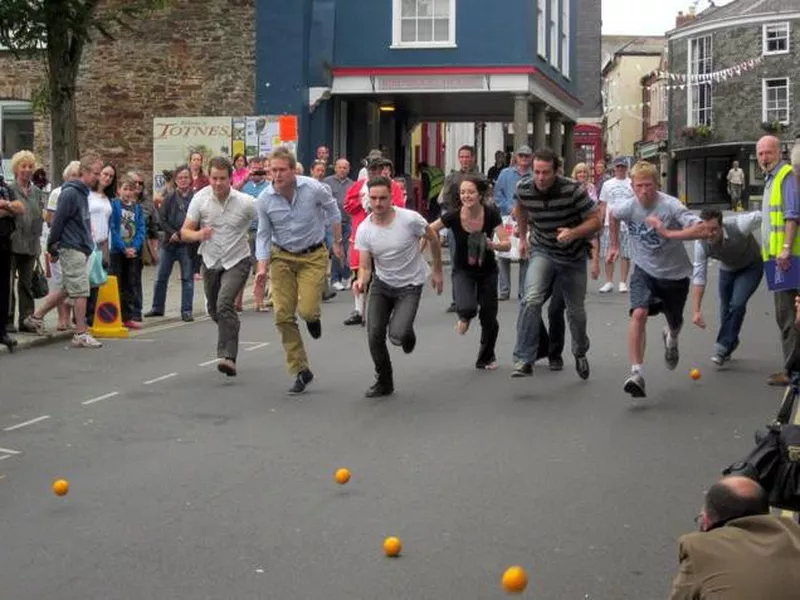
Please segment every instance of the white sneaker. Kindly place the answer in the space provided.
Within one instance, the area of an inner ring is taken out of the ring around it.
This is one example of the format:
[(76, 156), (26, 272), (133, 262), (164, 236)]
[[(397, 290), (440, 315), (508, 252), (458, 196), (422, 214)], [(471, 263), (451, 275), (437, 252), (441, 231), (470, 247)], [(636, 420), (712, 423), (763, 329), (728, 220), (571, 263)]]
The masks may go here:
[(71, 344), (72, 347), (77, 348), (102, 348), (102, 343), (96, 339), (87, 332), (79, 334), (77, 332), (73, 337)]
[(612, 282), (608, 282), (598, 289), (599, 293), (608, 293), (613, 291), (614, 287), (613, 283)]
[(332, 287), (336, 290), (339, 291), (343, 291), (346, 289), (344, 285), (339, 281), (338, 281), (334, 283)]
[(628, 293), (629, 289), (627, 284), (624, 282), (620, 282), (618, 288), (619, 293)]

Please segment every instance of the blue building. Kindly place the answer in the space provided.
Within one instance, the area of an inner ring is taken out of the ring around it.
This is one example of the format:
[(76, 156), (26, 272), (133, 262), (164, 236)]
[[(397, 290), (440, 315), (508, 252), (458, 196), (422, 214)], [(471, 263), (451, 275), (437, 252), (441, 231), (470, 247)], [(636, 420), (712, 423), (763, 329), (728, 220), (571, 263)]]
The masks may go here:
[[(299, 157), (310, 161), (318, 144), (332, 147), (333, 156), (364, 157), (370, 148), (384, 148), (400, 167), (409, 159), (408, 145), (414, 125), (423, 121), (514, 122), (514, 144), (550, 145), (570, 163), (574, 145), (574, 126), (581, 110), (576, 78), (575, 36), (578, 0), (506, 0), (494, 3), (480, 0), (257, 0), (257, 62), (256, 109), (258, 114), (297, 114), (300, 118)], [(529, 139), (529, 122), (534, 125)]]

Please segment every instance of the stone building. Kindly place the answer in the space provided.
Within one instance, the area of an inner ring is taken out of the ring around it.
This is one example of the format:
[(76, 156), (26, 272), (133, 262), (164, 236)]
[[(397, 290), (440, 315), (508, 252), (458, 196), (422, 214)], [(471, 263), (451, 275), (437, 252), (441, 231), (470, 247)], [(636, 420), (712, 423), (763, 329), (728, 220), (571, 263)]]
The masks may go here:
[[(119, 169), (140, 168), (149, 173), (152, 168), (153, 118), (159, 116), (219, 116), (253, 114), (255, 101), (255, 0), (228, 0), (224, 2), (196, 2), (188, 0), (173, 0), (165, 9), (142, 15), (131, 22), (132, 30), (117, 31), (114, 42), (96, 34), (92, 43), (85, 48), (77, 84), (76, 99), (80, 149), (96, 149), (105, 159), (117, 164)], [(3, 156), (8, 157), (20, 148), (32, 146), (42, 164), (49, 167), (49, 118), (35, 107), (45, 81), (44, 56), (33, 55), (18, 59), (8, 50), (0, 48), (0, 122)], [(100, 12), (126, 0), (100, 0)]]
[(800, 43), (800, 2), (796, 0), (735, 0), (723, 6), (714, 6), (698, 14), (679, 15), (675, 29), (667, 33), (670, 73), (669, 114), (669, 141), (672, 163), (669, 191), (690, 205), (729, 204), (726, 178), (732, 162), (737, 159), (747, 176), (746, 194), (759, 196), (763, 187), (763, 175), (756, 162), (755, 147), (757, 139), (767, 133), (773, 133), (782, 139), (786, 151), (793, 137), (791, 122), (800, 115), (800, 65), (796, 59), (796, 49)]

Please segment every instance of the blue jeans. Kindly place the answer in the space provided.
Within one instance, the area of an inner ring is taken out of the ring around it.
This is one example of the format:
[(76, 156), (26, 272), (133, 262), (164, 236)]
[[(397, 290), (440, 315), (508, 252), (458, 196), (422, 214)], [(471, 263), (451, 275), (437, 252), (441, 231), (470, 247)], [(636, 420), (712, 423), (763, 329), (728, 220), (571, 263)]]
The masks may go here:
[[(511, 260), (506, 258), (497, 258), (499, 281), (499, 296), (504, 297), (510, 297), (511, 281), (510, 271), (511, 269)], [(525, 287), (525, 279), (528, 262), (527, 260), (519, 260), (519, 271), (518, 282), (519, 280), (518, 296), (521, 300)]]
[(517, 339), (514, 351), (514, 362), (532, 363), (536, 361), (540, 335), (542, 328), (542, 306), (552, 292), (554, 285), (559, 287), (563, 296), (572, 339), (572, 352), (575, 357), (585, 356), (589, 348), (585, 302), (587, 283), (587, 261), (583, 259), (568, 263), (557, 262), (548, 256), (535, 252), (530, 258), (526, 278), (526, 287), (517, 320)]
[(736, 272), (720, 269), (719, 274), (720, 317), (721, 324), (716, 343), (716, 353), (727, 358), (735, 350), (739, 343), (739, 336), (745, 315), (747, 302), (759, 286), (763, 275), (763, 265), (759, 262)]
[(165, 312), (165, 306), (168, 282), (170, 278), (174, 262), (179, 262), (181, 274), (181, 285), (182, 289), (181, 300), (181, 313), (191, 315), (193, 308), (194, 280), (193, 276), (194, 272), (192, 256), (190, 246), (185, 244), (163, 244), (160, 249), (160, 255), (152, 308), (154, 312), (161, 313)]
[(349, 281), (351, 274), (351, 269), (349, 263), (349, 241), (352, 231), (351, 227), (351, 222), (346, 222), (342, 221), (342, 240), (343, 260), (340, 262), (334, 255), (332, 258), (332, 265), (331, 278), (333, 283), (340, 282), (344, 283)]

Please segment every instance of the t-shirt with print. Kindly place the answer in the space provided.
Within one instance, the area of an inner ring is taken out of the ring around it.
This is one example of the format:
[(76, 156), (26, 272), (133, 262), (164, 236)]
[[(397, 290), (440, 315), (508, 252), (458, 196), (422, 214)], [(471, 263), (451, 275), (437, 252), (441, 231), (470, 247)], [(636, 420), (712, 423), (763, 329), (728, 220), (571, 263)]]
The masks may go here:
[[(490, 250), (484, 253), (483, 262), (481, 266), (469, 264), (468, 247), (468, 241), (470, 234), (464, 230), (459, 211), (455, 210), (447, 213), (440, 218), (446, 227), (451, 230), (455, 239), (455, 252), (453, 269), (472, 272), (491, 272), (497, 268), (494, 252)], [(490, 241), (493, 237), (495, 229), (503, 223), (499, 211), (493, 207), (485, 207), (482, 232)]]
[[(605, 227), (609, 227), (609, 215), (611, 211), (611, 206), (621, 201), (635, 199), (635, 196), (630, 178), (626, 178), (622, 180), (615, 178), (611, 178), (604, 183), (600, 192), (599, 201), (605, 202), (607, 206), (604, 223)], [(620, 230), (625, 231), (626, 226), (623, 222)]]
[(417, 212), (394, 206), (395, 216), (388, 226), (377, 226), (373, 221), (373, 215), (369, 215), (358, 227), (355, 239), (355, 248), (360, 251), (369, 251), (374, 260), (375, 272), (378, 279), (392, 287), (402, 287), (412, 285), (423, 285), (427, 279), (430, 269), (419, 250), (419, 241), (425, 234), (429, 223)]
[(692, 266), (685, 248), (683, 241), (664, 238), (644, 222), (648, 216), (656, 216), (667, 229), (678, 230), (694, 224), (700, 221), (699, 217), (695, 216), (678, 199), (657, 191), (657, 198), (653, 208), (645, 209), (636, 198), (624, 200), (615, 204), (612, 209), (615, 218), (628, 224), (631, 258), (634, 264), (656, 279), (678, 280), (690, 277), (692, 273)]
[(136, 204), (130, 204), (120, 203), (121, 210), (120, 227), (120, 235), (123, 242), (126, 246), (130, 247), (136, 235)]

